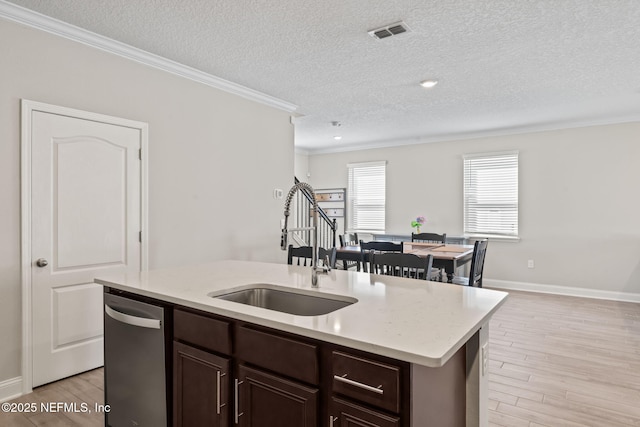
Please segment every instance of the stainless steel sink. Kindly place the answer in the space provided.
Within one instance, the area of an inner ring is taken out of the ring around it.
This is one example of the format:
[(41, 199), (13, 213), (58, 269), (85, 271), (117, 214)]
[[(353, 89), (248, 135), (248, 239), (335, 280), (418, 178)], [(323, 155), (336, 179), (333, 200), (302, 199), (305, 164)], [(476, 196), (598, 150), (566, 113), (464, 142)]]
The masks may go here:
[(305, 316), (314, 316), (327, 314), (357, 302), (357, 299), (353, 298), (338, 296), (319, 296), (285, 290), (286, 288), (275, 289), (274, 285), (263, 285), (235, 291), (219, 295), (210, 294), (211, 297), (234, 302), (296, 315)]

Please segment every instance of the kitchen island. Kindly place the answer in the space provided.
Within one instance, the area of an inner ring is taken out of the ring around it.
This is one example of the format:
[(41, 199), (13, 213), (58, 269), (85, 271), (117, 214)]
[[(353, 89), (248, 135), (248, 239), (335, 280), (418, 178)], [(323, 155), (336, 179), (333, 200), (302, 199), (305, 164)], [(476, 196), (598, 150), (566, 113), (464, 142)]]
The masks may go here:
[[(328, 275), (319, 277), (319, 288), (312, 288), (310, 268), (276, 264), (241, 261), (221, 261), (203, 265), (97, 278), (96, 282), (105, 286), (108, 292), (123, 292), (169, 304), (175, 312), (171, 333), (175, 348), (166, 351), (172, 354), (174, 396), (172, 416), (174, 426), (182, 425), (184, 411), (179, 403), (182, 398), (181, 360), (203, 360), (205, 353), (224, 361), (225, 368), (214, 362), (216, 385), (212, 391), (218, 404), (212, 416), (221, 416), (216, 425), (250, 425), (251, 409), (258, 411), (268, 409), (250, 406), (258, 402), (257, 384), (265, 384), (274, 378), (289, 387), (299, 387), (306, 395), (295, 402), (304, 402), (304, 425), (341, 426), (360, 421), (382, 426), (487, 426), (487, 383), (488, 321), (508, 295), (504, 292), (349, 271), (332, 270)], [(284, 313), (214, 297), (257, 285), (352, 303), (327, 314), (307, 316)], [(205, 319), (215, 323), (211, 331), (222, 331), (222, 337), (210, 346), (193, 335), (207, 328)], [(308, 361), (298, 370), (307, 371), (308, 365), (316, 364), (306, 372), (292, 371), (300, 359)], [(193, 348), (195, 356), (185, 356), (185, 347)], [(280, 389), (279, 396), (296, 394)], [(382, 379), (368, 377), (378, 373)]]

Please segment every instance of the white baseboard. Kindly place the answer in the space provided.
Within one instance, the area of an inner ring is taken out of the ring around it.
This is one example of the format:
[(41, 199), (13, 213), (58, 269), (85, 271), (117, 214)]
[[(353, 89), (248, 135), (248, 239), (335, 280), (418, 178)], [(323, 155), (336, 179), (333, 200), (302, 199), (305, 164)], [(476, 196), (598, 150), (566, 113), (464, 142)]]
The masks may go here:
[(636, 293), (632, 293), (611, 291), (598, 290), (583, 288), (541, 284), (525, 282), (520, 282), (488, 279), (484, 279), (483, 284), (484, 287), (504, 290), (513, 290), (553, 294), (589, 298), (611, 300), (629, 302), (640, 303), (640, 294)]
[(22, 395), (22, 377), (17, 377), (0, 382), (0, 402), (8, 401), (18, 397)]

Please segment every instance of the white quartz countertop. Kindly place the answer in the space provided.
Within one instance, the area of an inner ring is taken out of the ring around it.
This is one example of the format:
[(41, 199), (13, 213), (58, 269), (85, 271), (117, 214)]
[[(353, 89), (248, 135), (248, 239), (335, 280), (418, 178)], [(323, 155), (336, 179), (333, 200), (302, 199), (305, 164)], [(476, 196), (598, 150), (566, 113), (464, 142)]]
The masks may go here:
[[(319, 275), (319, 288), (311, 288), (311, 269), (307, 267), (245, 261), (220, 261), (201, 265), (96, 278), (96, 283), (141, 295), (269, 327), (430, 367), (440, 367), (484, 325), (508, 296), (505, 292), (442, 283), (375, 275), (355, 271), (333, 270), (327, 275)], [(214, 298), (208, 295), (255, 284), (275, 285), (311, 295), (356, 298), (358, 302), (325, 315), (313, 316), (299, 316)]]

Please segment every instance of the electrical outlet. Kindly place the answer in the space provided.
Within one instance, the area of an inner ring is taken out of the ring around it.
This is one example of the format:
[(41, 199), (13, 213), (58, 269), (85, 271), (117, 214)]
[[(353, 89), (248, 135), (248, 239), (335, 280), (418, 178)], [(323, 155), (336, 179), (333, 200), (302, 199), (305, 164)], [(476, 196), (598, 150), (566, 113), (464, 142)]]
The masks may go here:
[(534, 267), (534, 260), (530, 259), (527, 264), (528, 268), (533, 269)]
[(486, 343), (482, 346), (481, 351), (482, 371), (482, 376), (486, 375), (488, 372), (488, 343)]

